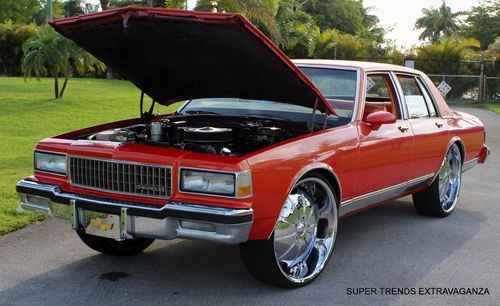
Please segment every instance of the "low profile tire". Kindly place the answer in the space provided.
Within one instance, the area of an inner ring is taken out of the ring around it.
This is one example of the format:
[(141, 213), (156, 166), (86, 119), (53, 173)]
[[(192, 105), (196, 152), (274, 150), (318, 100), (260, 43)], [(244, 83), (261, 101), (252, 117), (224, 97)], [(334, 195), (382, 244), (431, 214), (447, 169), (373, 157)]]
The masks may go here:
[(133, 255), (141, 252), (153, 243), (155, 239), (138, 238), (121, 241), (115, 241), (117, 240), (86, 234), (83, 230), (79, 230), (77, 233), (79, 237), (86, 245), (92, 249), (101, 253), (118, 256), (124, 256)]
[(433, 183), (426, 189), (413, 195), (413, 199), (414, 205), (418, 213), (428, 216), (441, 217), (445, 217), (451, 214), (455, 207), (457, 202), (461, 186), (462, 159), (460, 151), (457, 144), (453, 144), (449, 149), (443, 161), (438, 174)]
[(318, 174), (312, 174), (301, 179), (294, 187), (288, 196), (281, 211), (274, 231), (270, 238), (266, 240), (249, 241), (240, 245), (240, 249), (243, 261), (249, 273), (257, 279), (263, 282), (285, 288), (297, 288), (311, 283), (324, 269), (332, 254), (337, 235), (338, 221), (338, 213), (337, 202), (332, 187), (324, 177)]

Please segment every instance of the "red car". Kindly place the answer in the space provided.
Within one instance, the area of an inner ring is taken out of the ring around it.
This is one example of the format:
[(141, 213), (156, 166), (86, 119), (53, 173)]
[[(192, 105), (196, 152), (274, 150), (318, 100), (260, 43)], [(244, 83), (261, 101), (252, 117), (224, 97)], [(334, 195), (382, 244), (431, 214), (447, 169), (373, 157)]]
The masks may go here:
[[(34, 155), (34, 175), (21, 180), (17, 186), (25, 210), (67, 219), (83, 242), (99, 252), (117, 255), (135, 254), (145, 249), (156, 239), (187, 238), (241, 245), (242, 258), (250, 273), (260, 280), (283, 287), (298, 287), (310, 283), (321, 273), (332, 254), (337, 235), (338, 219), (387, 201), (412, 194), (416, 210), (423, 215), (445, 217), (455, 209), (460, 189), (462, 172), (485, 160), (489, 154), (483, 125), (476, 117), (451, 110), (429, 78), (419, 71), (398, 66), (374, 63), (322, 60), (290, 60), (268, 39), (239, 14), (204, 13), (163, 9), (128, 7), (54, 21), (52, 27), (91, 53), (142, 90), (140, 118), (104, 124), (42, 140), (37, 144)], [(154, 104), (168, 105), (179, 101), (187, 101), (174, 114), (154, 114)], [(144, 111), (144, 93), (155, 101)]]

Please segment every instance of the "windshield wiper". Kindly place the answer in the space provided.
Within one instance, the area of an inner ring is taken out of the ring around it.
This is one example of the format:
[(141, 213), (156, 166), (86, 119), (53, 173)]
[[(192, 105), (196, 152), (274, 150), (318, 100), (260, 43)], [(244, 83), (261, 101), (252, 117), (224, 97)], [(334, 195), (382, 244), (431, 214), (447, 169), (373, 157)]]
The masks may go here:
[(290, 119), (277, 116), (275, 116), (263, 113), (249, 113), (251, 114), (246, 114), (243, 116), (248, 117), (256, 117), (268, 119), (275, 120), (286, 121), (290, 121)]
[(218, 115), (222, 115), (220, 114), (215, 112), (199, 110), (187, 110), (189, 111), (185, 111), (185, 113), (190, 114), (203, 114)]

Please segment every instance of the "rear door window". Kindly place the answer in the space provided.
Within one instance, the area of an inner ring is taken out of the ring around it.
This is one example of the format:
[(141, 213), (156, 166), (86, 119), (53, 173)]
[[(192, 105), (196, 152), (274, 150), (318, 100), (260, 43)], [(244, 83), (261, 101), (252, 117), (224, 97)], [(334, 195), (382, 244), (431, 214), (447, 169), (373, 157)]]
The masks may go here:
[(425, 118), (429, 118), (430, 116), (429, 111), (426, 100), (422, 91), (415, 77), (407, 75), (398, 75), (398, 79), (400, 83), (403, 92), (404, 98), (408, 111), (410, 119)]
[(430, 95), (422, 80), (423, 79), (417, 78), (420, 88), (426, 102), (428, 110), (429, 110), (430, 117), (437, 117), (437, 115), (436, 108)]

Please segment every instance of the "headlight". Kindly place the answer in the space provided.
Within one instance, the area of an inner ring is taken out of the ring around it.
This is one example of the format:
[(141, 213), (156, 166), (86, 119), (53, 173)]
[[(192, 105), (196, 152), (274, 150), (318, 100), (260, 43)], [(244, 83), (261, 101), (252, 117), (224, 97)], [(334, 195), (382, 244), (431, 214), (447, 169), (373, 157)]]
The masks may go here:
[(180, 191), (189, 192), (227, 196), (236, 197), (246, 197), (251, 196), (252, 191), (251, 174), (249, 170), (241, 172), (232, 173), (185, 169), (181, 169), (180, 180)]
[(34, 169), (36, 170), (53, 173), (65, 175), (67, 166), (66, 159), (66, 155), (64, 154), (50, 153), (35, 151), (34, 158)]

